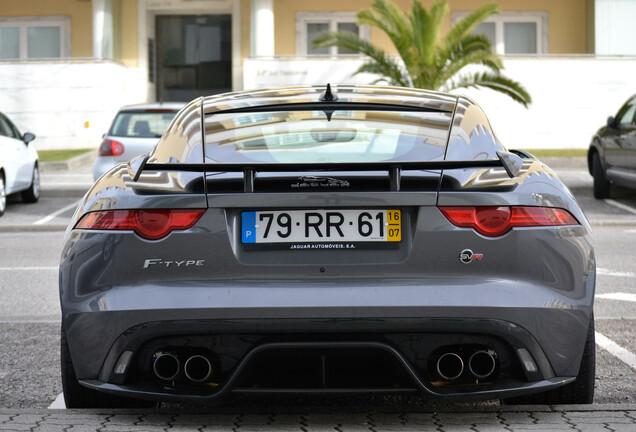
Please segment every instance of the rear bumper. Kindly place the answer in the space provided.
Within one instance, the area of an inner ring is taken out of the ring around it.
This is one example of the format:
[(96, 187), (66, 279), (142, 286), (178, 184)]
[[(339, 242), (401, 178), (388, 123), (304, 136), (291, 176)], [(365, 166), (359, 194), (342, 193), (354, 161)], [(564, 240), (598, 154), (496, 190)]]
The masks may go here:
[[(212, 404), (233, 393), (387, 393), (418, 392), (427, 397), (444, 400), (492, 399), (510, 397), (548, 390), (571, 382), (577, 374), (589, 322), (589, 311), (565, 309), (508, 308), (404, 307), (400, 308), (348, 308), (347, 312), (331, 308), (294, 309), (294, 313), (305, 317), (285, 318), (280, 315), (292, 315), (292, 311), (264, 309), (211, 311), (207, 310), (171, 310), (166, 318), (166, 311), (111, 311), (67, 315), (65, 324), (77, 375), (83, 385), (102, 391), (145, 399)], [(411, 385), (395, 388), (378, 387), (350, 388), (248, 388), (240, 384), (243, 371), (254, 356), (263, 351), (290, 348), (306, 348), (325, 349), (334, 346), (350, 349), (370, 347), (388, 352), (408, 375)], [(495, 348), (502, 364), (521, 373), (514, 374), (508, 371), (493, 383), (449, 390), (431, 384), (430, 359), (441, 347), (460, 343), (479, 344)], [(217, 386), (190, 391), (186, 388), (169, 388), (153, 379), (148, 371), (152, 353), (173, 346), (203, 346), (225, 361), (223, 374)], [(522, 370), (518, 352), (521, 348), (529, 352), (539, 369), (534, 374)], [(123, 376), (115, 373), (117, 362), (126, 350), (134, 353), (131, 365)], [(137, 321), (111, 339), (108, 329), (126, 325)], [(535, 328), (535, 334), (522, 326), (520, 322)], [(149, 319), (162, 314), (161, 322)], [(567, 345), (554, 350), (556, 342)]]

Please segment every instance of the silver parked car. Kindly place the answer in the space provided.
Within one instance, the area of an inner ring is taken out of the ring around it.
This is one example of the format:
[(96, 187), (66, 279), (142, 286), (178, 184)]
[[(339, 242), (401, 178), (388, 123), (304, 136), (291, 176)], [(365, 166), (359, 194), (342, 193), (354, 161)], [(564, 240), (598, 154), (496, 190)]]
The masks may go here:
[(482, 109), (466, 97), (407, 88), (363, 86), (322, 86), (249, 91), (196, 99), (179, 112), (152, 153), (115, 168), (97, 181), (82, 200), (66, 232), (60, 267), (62, 381), (67, 407), (131, 406), (156, 401), (216, 404), (232, 394), (418, 393), (434, 400), (500, 399), (506, 403), (589, 403), (593, 399), (595, 359), (593, 304), (596, 269), (589, 224), (573, 196), (549, 167), (522, 153), (508, 152), (496, 138)]
[(35, 138), (35, 134), (28, 132), (21, 134), (18, 129), (6, 115), (0, 112), (0, 217), (5, 213), (8, 195), (20, 193), (24, 202), (33, 203), (39, 201), (40, 193), (39, 159), (36, 149), (30, 144)]
[(93, 166), (93, 176), (95, 180), (119, 163), (126, 162), (139, 155), (147, 153), (156, 145), (159, 139), (176, 114), (186, 103), (171, 102), (169, 103), (152, 103), (126, 106), (121, 108), (115, 117), (99, 148), (97, 157)]

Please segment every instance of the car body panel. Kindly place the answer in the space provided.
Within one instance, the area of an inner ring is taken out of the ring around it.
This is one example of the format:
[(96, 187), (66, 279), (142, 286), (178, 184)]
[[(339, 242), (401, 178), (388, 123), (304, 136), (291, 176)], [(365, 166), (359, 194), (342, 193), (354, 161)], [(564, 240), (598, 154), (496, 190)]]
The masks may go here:
[(25, 143), (18, 129), (4, 114), (0, 113), (0, 170), (4, 171), (5, 179), (6, 194), (11, 194), (25, 190), (29, 188), (32, 182), (34, 168), (38, 161), (38, 155), (33, 145)]
[[(250, 173), (214, 171), (214, 163), (238, 163), (241, 170), (259, 169), (245, 144), (270, 126), (262, 125), (244, 134), (241, 125), (269, 120), (262, 115), (279, 111), (311, 113), (317, 110), (311, 103), (324, 89), (317, 86), (236, 93), (195, 100), (178, 114), (149, 158), (120, 165), (98, 180), (81, 202), (68, 228), (59, 269), (62, 316), (77, 377), (87, 388), (148, 399), (209, 402), (230, 391), (257, 391), (243, 385), (243, 365), (269, 350), (332, 350), (330, 343), (345, 350), (364, 346), (393, 355), (413, 381), (413, 388), (434, 397), (480, 398), (507, 397), (549, 389), (571, 382), (578, 373), (592, 313), (596, 268), (589, 224), (570, 191), (548, 167), (533, 158), (524, 160), (518, 175), (511, 177), (503, 167), (430, 170), (402, 170), (396, 191), (384, 171), (339, 171), (337, 163), (326, 171), (295, 172), (288, 163), (289, 172), (257, 172), (249, 191)], [(465, 98), (418, 90), (377, 87), (338, 86), (335, 91), (343, 104), (389, 105), (393, 113), (415, 108), (403, 117), (408, 125), (412, 115), (434, 120), (431, 142), (443, 135), (448, 144), (428, 146), (430, 159), (446, 161), (493, 159), (503, 148), (478, 105)], [(348, 244), (330, 240), (308, 245), (302, 242), (248, 246), (242, 242), (242, 213), (249, 211), (301, 211), (316, 209), (327, 211), (366, 209), (401, 209), (401, 241), (393, 244)], [(579, 224), (562, 226), (514, 228), (495, 239), (451, 224), (438, 207), (441, 206), (539, 206), (569, 210)], [(129, 231), (73, 229), (85, 213), (110, 209), (198, 208), (207, 210), (194, 226), (157, 240), (146, 240)], [(437, 383), (429, 357), (449, 344), (468, 342), (476, 346), (492, 346), (500, 350), (501, 374), (499, 381), (447, 389)], [(157, 353), (171, 350), (174, 344), (215, 350), (220, 370), (214, 390), (161, 384), (149, 377), (148, 366)], [(153, 170), (153, 164), (202, 164), (202, 171)], [(128, 372), (116, 374), (116, 366), (123, 352), (135, 353)], [(527, 350), (539, 369), (522, 371), (518, 350)], [(326, 128), (343, 115), (331, 113)], [(467, 251), (479, 259), (464, 261)]]

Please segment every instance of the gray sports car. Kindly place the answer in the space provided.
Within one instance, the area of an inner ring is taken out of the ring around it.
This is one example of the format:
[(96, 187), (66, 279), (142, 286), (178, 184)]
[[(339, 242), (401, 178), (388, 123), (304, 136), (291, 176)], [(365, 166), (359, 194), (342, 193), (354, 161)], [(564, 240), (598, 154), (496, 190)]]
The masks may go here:
[(178, 113), (153, 151), (99, 178), (81, 202), (67, 230), (60, 266), (62, 380), (67, 407), (131, 406), (156, 401), (214, 404), (233, 394), (417, 393), (435, 400), (501, 399), (505, 403), (590, 403), (593, 399), (595, 354), (593, 310), (595, 263), (589, 224), (570, 191), (545, 164), (521, 152), (508, 152), (495, 136), (484, 113), (473, 101), (460, 96), (406, 88), (362, 86), (321, 86), (240, 92), (196, 99)]

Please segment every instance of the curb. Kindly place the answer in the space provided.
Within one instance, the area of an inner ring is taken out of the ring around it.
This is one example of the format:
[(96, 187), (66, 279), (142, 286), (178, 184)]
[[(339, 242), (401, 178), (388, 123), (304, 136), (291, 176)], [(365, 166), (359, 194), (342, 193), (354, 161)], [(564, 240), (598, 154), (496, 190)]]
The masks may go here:
[(40, 167), (42, 171), (67, 171), (75, 169), (85, 165), (90, 164), (95, 160), (97, 155), (95, 151), (92, 150), (74, 157), (65, 161), (55, 162), (40, 162)]

